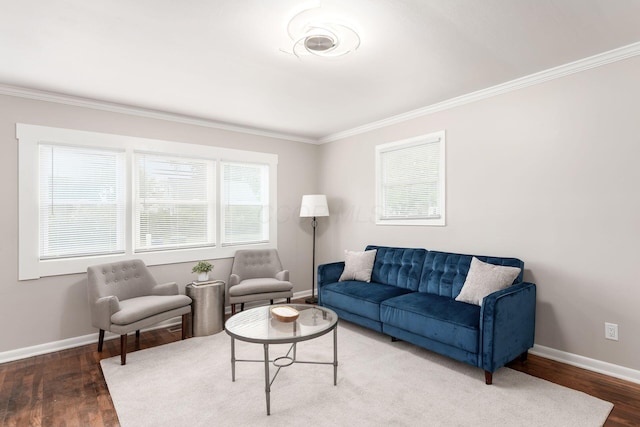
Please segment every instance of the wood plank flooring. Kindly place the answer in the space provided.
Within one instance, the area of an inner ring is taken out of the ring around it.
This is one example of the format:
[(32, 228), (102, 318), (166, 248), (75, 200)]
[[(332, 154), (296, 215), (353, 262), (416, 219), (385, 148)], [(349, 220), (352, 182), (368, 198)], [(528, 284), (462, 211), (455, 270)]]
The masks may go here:
[[(101, 359), (119, 355), (119, 339), (105, 341), (103, 353), (97, 353), (97, 344), (56, 352), (0, 365), (0, 425), (10, 427), (37, 426), (118, 426), (119, 422), (99, 364)], [(606, 427), (629, 426), (640, 426), (640, 385), (616, 379), (543, 358), (530, 355), (528, 361), (523, 364), (516, 362), (510, 364), (512, 368), (591, 395), (612, 402), (615, 406), (606, 423)], [(180, 331), (172, 332), (166, 328), (142, 333), (138, 341), (133, 337), (129, 340), (128, 351), (134, 351), (180, 340)], [(479, 387), (485, 387), (484, 382), (479, 382)]]

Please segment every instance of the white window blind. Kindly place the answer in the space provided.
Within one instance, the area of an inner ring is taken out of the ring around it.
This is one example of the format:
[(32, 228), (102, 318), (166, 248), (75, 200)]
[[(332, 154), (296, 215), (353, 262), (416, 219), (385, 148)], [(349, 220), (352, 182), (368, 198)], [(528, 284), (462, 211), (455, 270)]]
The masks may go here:
[(444, 225), (444, 132), (433, 135), (428, 135), (377, 147), (378, 223), (396, 224)]
[(94, 255), (124, 253), (125, 247), (124, 231), (125, 227), (124, 217), (125, 211), (124, 152), (49, 144), (40, 144), (39, 149), (39, 256), (41, 260), (48, 259)]
[(215, 246), (215, 165), (213, 161), (142, 153), (135, 153), (136, 194), (135, 205), (135, 251), (145, 251), (208, 246)]
[(222, 208), (223, 245), (231, 245), (264, 242), (269, 241), (269, 177), (269, 166), (265, 164), (255, 164), (223, 162)]

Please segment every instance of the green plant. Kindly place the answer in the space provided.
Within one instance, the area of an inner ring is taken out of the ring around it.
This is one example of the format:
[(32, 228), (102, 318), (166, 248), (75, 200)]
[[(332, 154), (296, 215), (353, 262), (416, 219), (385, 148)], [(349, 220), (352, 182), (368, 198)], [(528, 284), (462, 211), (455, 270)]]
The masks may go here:
[(199, 273), (197, 274), (203, 273), (207, 273), (213, 270), (213, 266), (211, 263), (204, 261), (199, 261), (192, 269), (192, 273)]

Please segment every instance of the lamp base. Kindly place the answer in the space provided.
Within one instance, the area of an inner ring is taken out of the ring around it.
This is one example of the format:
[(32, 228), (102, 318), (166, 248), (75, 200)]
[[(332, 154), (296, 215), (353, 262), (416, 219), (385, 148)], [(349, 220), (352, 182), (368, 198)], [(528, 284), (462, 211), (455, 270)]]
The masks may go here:
[(310, 304), (317, 304), (318, 300), (317, 297), (313, 296), (315, 297), (310, 297), (305, 299), (305, 303)]

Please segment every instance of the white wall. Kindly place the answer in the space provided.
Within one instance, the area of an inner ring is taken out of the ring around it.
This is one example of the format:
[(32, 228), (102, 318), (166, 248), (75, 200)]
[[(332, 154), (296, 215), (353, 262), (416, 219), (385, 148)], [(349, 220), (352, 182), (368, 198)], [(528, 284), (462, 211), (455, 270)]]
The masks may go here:
[[(96, 332), (91, 326), (86, 293), (86, 279), (84, 274), (49, 277), (31, 281), (18, 282), (18, 145), (15, 127), (16, 122), (118, 134), (273, 153), (279, 155), (278, 174), (278, 234), (279, 250), (283, 264), (290, 270), (295, 292), (311, 291), (311, 225), (298, 217), (301, 195), (317, 192), (317, 146), (301, 143), (225, 131), (203, 127), (7, 96), (0, 96), (0, 185), (3, 204), (0, 214), (0, 322), (3, 326), (0, 335), (0, 352), (19, 349), (85, 335)], [(182, 290), (195, 277), (190, 273), (193, 263), (153, 266), (152, 271), (159, 281), (176, 281)], [(227, 281), (231, 265), (231, 259), (215, 260), (214, 278)]]
[[(638, 266), (640, 254), (640, 58), (636, 57), (601, 67), (323, 145), (321, 149), (320, 190), (328, 195), (331, 213), (319, 239), (319, 262), (343, 260), (343, 249), (362, 250), (366, 244), (391, 245), (475, 254), (519, 257), (525, 261), (525, 279), (538, 285), (536, 344), (634, 369), (640, 369), (640, 318), (638, 307), (640, 296), (640, 276)], [(447, 227), (376, 226), (374, 220), (375, 187), (374, 148), (376, 144), (446, 129), (447, 149)], [(604, 340), (604, 321), (619, 324), (619, 342)]]

